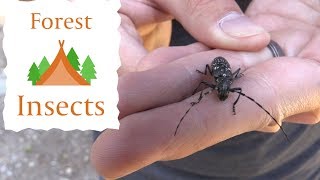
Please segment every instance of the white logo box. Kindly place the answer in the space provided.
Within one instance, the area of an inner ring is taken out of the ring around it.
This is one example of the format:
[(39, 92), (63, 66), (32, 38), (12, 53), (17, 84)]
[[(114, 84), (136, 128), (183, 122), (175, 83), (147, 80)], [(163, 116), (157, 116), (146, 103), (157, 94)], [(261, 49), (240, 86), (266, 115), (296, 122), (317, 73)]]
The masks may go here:
[[(16, 1), (5, 1), (6, 8), (4, 30), (4, 50), (7, 60), (7, 66), (4, 71), (7, 77), (4, 116), (5, 128), (9, 130), (19, 131), (27, 128), (48, 130), (54, 128), (58, 128), (64, 130), (95, 130), (100, 131), (107, 128), (118, 129), (119, 125), (118, 117), (119, 113), (117, 108), (118, 98), (117, 86), (118, 80), (117, 70), (120, 65), (119, 51), (120, 37), (118, 30), (120, 23), (120, 17), (117, 12), (120, 7), (120, 1), (107, 1), (103, 0), (89, 1), (75, 1), (74, 3), (64, 0), (43, 0), (39, 1), (26, 2)], [(64, 40), (63, 49), (66, 54), (73, 46), (79, 58), (80, 66), (89, 54), (95, 66), (96, 79), (91, 79), (91, 86), (67, 85), (33, 86), (28, 77), (30, 67), (34, 62), (37, 66), (45, 55), (51, 65), (60, 50), (59, 40)], [(60, 20), (69, 18), (69, 24), (64, 28), (61, 20), (59, 29), (47, 29), (43, 28), (39, 20), (32, 29), (32, 13), (36, 15), (35, 18), (42, 19), (47, 18), (44, 27), (48, 28), (50, 25), (49, 17), (53, 20)], [(73, 18), (75, 23), (77, 17), (90, 17), (89, 24), (91, 28), (85, 28), (84, 23), (82, 28), (70, 28), (71, 22), (70, 18)], [(95, 102), (103, 102), (103, 114), (95, 108)], [(78, 114), (83, 113), (79, 116), (71, 113), (71, 104), (77, 102), (73, 108)], [(54, 109), (55, 113), (48, 115), (52, 111), (45, 106), (47, 105)], [(40, 115), (38, 112), (38, 105), (40, 104)], [(87, 113), (88, 105), (90, 109), (89, 115)], [(29, 113), (29, 107), (30, 103), (32, 109)], [(63, 113), (57, 113), (57, 109)], [(66, 103), (68, 107), (63, 108)]]

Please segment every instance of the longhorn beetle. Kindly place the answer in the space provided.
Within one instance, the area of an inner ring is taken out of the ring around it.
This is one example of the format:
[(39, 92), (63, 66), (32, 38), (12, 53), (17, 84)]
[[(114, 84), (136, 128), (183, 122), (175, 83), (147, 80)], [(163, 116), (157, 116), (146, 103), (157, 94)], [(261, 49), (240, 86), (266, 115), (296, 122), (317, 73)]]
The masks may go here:
[(192, 95), (194, 95), (200, 87), (201, 85), (205, 85), (207, 87), (212, 88), (207, 92), (203, 93), (204, 90), (202, 90), (199, 97), (197, 102), (192, 102), (190, 108), (188, 109), (180, 120), (176, 128), (174, 136), (176, 135), (179, 127), (181, 123), (185, 117), (192, 107), (200, 102), (204, 96), (205, 96), (216, 90), (219, 100), (222, 101), (226, 100), (228, 98), (229, 92), (238, 93), (238, 97), (233, 104), (233, 114), (236, 115), (235, 107), (239, 100), (240, 96), (244, 96), (253, 102), (257, 105), (269, 115), (276, 123), (284, 134), (287, 140), (290, 141), (287, 135), (282, 127), (278, 122), (262, 105), (257, 102), (252, 98), (243, 93), (242, 94), (242, 89), (238, 87), (234, 88), (229, 87), (232, 85), (233, 81), (241, 77), (240, 68), (236, 70), (236, 71), (232, 73), (230, 65), (226, 59), (222, 57), (216, 57), (212, 62), (210, 68), (209, 64), (206, 65), (205, 72), (203, 72), (196, 70), (198, 73), (207, 75), (208, 71), (213, 78), (214, 78), (213, 83), (209, 83), (205, 81), (200, 82), (196, 89), (194, 90)]

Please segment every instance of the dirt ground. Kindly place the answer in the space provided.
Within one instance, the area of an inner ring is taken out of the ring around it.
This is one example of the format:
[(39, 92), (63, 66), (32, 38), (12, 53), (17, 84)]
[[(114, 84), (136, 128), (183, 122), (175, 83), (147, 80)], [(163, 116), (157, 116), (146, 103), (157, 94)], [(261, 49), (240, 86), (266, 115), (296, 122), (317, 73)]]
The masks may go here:
[(0, 180), (66, 180), (70, 179), (89, 180), (98, 179), (98, 176), (90, 164), (89, 159), (90, 148), (93, 142), (93, 136), (91, 131), (74, 131), (66, 132), (55, 129), (48, 131), (39, 131), (28, 129), (20, 132), (6, 131), (4, 129), (4, 123), (2, 118), (3, 100), (5, 89), (5, 77), (1, 70), (5, 65), (5, 58), (2, 49), (2, 28), (0, 24)]
[(92, 134), (89, 130), (84, 132), (78, 131), (64, 132), (59, 130), (41, 131), (29, 130), (25, 130), (18, 133), (10, 131), (3, 131), (3, 121), (1, 121), (0, 138), (0, 142), (1, 146), (0, 151), (0, 180), (13, 180), (17, 179), (24, 180), (47, 180), (87, 179), (85, 180), (98, 179), (98, 176), (90, 165), (89, 158), (89, 153), (92, 142)]

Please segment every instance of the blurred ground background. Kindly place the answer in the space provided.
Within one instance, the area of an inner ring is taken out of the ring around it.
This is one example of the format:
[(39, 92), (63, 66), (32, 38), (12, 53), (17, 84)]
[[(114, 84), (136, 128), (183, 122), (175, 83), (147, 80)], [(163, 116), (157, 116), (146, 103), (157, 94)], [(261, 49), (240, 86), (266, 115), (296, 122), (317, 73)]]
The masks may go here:
[(0, 138), (0, 179), (3, 180), (39, 180), (51, 180), (86, 179), (84, 180), (98, 179), (97, 175), (91, 166), (89, 160), (89, 153), (92, 142), (92, 135), (90, 131), (80, 132), (82, 131), (75, 131), (65, 132), (58, 130), (43, 131), (25, 130), (18, 133), (10, 131), (3, 131), (3, 121), (1, 121)]
[(70, 179), (89, 180), (98, 179), (98, 176), (90, 164), (89, 158), (90, 148), (93, 141), (93, 136), (91, 131), (72, 131), (66, 132), (55, 129), (48, 131), (38, 131), (29, 129), (18, 132), (8, 131), (4, 131), (4, 124), (2, 116), (3, 105), (3, 101), (5, 90), (5, 77), (2, 71), (6, 63), (2, 48), (2, 42), (3, 36), (1, 22), (0, 24), (0, 180), (66, 180)]

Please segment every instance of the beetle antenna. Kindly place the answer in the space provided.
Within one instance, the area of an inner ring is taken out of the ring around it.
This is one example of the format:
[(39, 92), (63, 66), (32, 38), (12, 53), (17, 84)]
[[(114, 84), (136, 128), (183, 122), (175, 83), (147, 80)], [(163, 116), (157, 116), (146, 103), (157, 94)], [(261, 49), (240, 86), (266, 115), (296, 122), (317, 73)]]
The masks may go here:
[(279, 123), (269, 112), (269, 111), (266, 110), (262, 105), (257, 102), (252, 98), (241, 92), (235, 91), (237, 93), (247, 98), (253, 102), (266, 112), (274, 121), (280, 128), (283, 133), (285, 136), (288, 142), (290, 142), (289, 138), (288, 137), (288, 136), (283, 128)]

